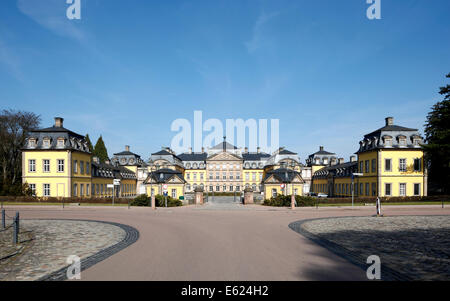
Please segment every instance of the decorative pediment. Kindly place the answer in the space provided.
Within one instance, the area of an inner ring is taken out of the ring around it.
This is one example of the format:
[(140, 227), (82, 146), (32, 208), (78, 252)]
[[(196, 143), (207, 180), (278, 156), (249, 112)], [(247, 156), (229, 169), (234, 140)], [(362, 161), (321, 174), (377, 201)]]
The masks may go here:
[(172, 177), (168, 179), (166, 183), (175, 184), (183, 184), (184, 182), (181, 178), (176, 175), (172, 176)]
[(242, 161), (242, 158), (230, 153), (223, 152), (221, 153), (215, 154), (208, 158), (207, 157), (207, 161)]
[(267, 178), (264, 182), (266, 184), (280, 184), (281, 182), (273, 175), (271, 175), (271, 176)]

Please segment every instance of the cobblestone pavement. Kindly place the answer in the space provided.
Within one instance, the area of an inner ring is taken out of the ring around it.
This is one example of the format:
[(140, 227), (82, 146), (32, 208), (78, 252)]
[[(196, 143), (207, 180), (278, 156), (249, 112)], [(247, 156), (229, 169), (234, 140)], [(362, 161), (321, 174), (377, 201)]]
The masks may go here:
[(348, 259), (356, 264), (368, 266), (366, 262), (368, 256), (375, 255), (380, 256), (382, 279), (384, 266), (385, 275), (389, 273), (391, 279), (412, 280), (450, 280), (450, 216), (397, 216), (395, 217), (366, 217), (328, 218), (290, 224), (291, 228), (307, 236), (311, 234), (320, 240), (319, 243)]
[[(71, 255), (75, 255), (83, 259), (97, 253), (102, 250), (108, 247), (116, 244), (123, 240), (126, 234), (124, 230), (114, 225), (96, 222), (79, 221), (45, 220), (21, 220), (21, 233), (31, 233), (32, 237), (32, 241), (28, 243), (20, 254), (0, 261), (0, 280), (4, 281), (19, 280), (37, 280), (68, 265), (66, 262), (67, 257)], [(20, 244), (23, 245), (23, 239)]]

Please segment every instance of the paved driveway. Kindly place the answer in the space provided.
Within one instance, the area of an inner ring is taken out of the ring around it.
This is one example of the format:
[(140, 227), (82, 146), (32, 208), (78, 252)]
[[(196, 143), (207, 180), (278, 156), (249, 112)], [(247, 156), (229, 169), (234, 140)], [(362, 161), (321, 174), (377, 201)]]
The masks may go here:
[[(290, 229), (287, 225), (298, 220), (332, 216), (367, 216), (375, 213), (375, 208), (360, 207), (355, 209), (343, 208), (299, 208), (295, 210), (273, 208), (251, 205), (242, 210), (199, 210), (197, 206), (152, 210), (148, 208), (123, 208), (85, 207), (75, 208), (45, 207), (7, 207), (10, 214), (19, 209), (23, 218), (50, 218), (102, 220), (127, 224), (140, 230), (140, 239), (134, 244), (109, 258), (82, 272), (82, 280), (279, 280), (366, 280), (365, 271), (319, 246)], [(450, 214), (450, 210), (436, 206), (414, 207), (392, 207), (384, 206), (384, 215)]]

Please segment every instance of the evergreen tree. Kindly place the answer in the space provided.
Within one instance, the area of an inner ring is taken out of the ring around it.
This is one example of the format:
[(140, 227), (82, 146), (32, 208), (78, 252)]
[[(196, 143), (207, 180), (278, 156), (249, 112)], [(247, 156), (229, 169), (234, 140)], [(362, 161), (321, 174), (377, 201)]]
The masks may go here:
[[(444, 100), (439, 102), (432, 107), (432, 111), (427, 115), (427, 122), (425, 126), (426, 144), (425, 149), (429, 168), (430, 190), (443, 194), (450, 194), (450, 112), (450, 84), (445, 87), (440, 87), (440, 94), (444, 96)], [(445, 77), (450, 78), (450, 73)]]
[(102, 163), (109, 159), (108, 153), (106, 147), (102, 138), (102, 136), (100, 136), (96, 143), (94, 150), (93, 155), (98, 157)]
[(85, 138), (87, 142), (87, 146), (88, 145), (90, 151), (93, 152), (94, 150), (93, 146), (90, 139), (89, 134), (86, 134)]

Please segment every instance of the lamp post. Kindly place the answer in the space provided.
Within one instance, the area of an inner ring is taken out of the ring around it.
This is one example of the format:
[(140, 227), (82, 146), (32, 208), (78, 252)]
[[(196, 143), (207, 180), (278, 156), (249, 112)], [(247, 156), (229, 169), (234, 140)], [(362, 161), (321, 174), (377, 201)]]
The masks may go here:
[[(292, 182), (291, 183), (292, 194), (291, 197), (291, 209), (294, 210), (296, 205), (295, 195), (294, 190), (294, 186)], [(298, 166), (300, 166), (300, 164), (294, 160), (292, 160), (291, 164), (292, 170), (293, 168), (293, 172), (295, 175), (295, 168)], [(287, 175), (287, 170), (286, 173)]]
[[(151, 206), (153, 210), (156, 210), (155, 196), (154, 196), (152, 183), (152, 179), (151, 177), (150, 180), (150, 186), (151, 202)], [(155, 165), (153, 160), (150, 159), (148, 163), (149, 163), (150, 170), (150, 174), (152, 178), (153, 175), (153, 171), (156, 165)]]

